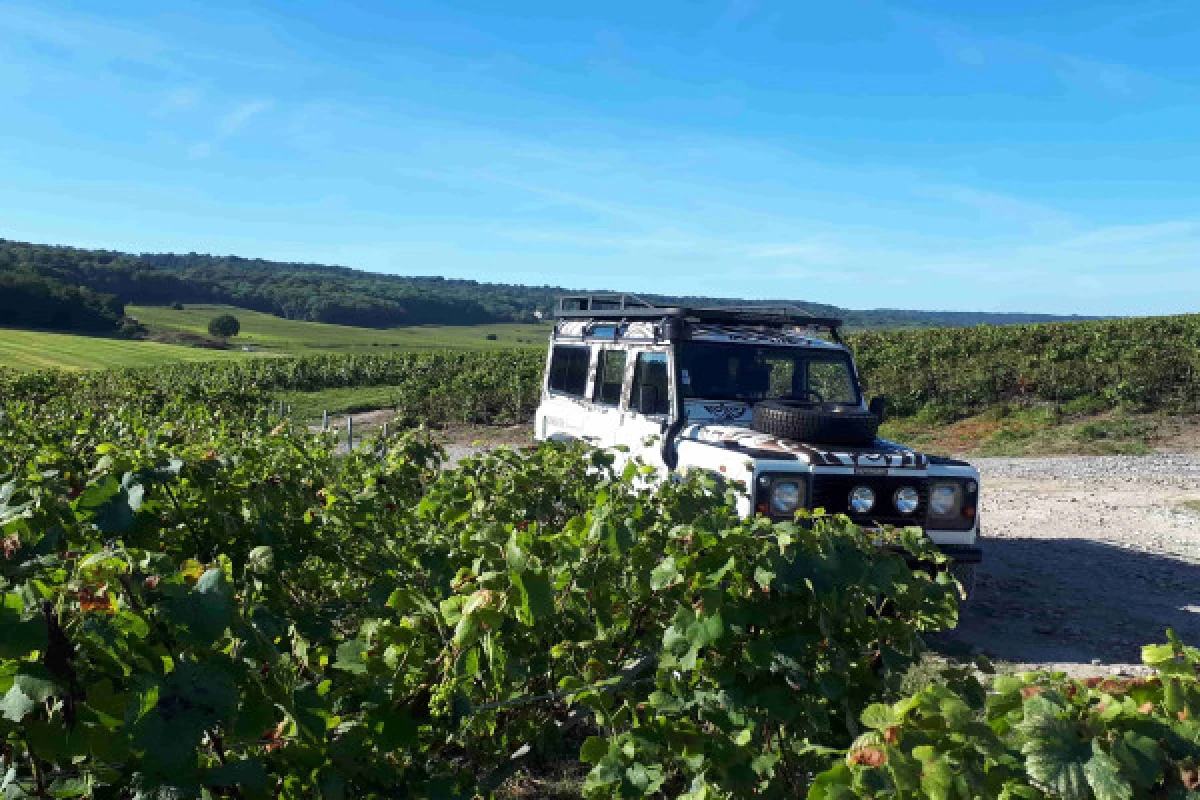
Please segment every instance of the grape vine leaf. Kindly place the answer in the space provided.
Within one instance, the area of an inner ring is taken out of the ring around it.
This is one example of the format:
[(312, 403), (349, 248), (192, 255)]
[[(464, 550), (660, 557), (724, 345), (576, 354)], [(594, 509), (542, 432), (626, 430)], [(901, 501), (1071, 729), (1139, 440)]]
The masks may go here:
[(651, 572), (651, 579), (650, 584), (652, 590), (659, 591), (668, 587), (674, 583), (679, 577), (679, 570), (676, 561), (673, 556), (666, 556)]
[(216, 568), (205, 571), (199, 578), (195, 586), (190, 592), (168, 594), (166, 605), (173, 622), (180, 626), (190, 639), (206, 644), (216, 641), (226, 630), (231, 620), (233, 609), (232, 591), (221, 570)]
[(244, 791), (258, 792), (266, 788), (268, 779), (267, 773), (261, 761), (249, 758), (229, 762), (209, 769), (204, 775), (203, 781), (206, 785), (216, 787), (238, 787)]
[(22, 691), (19, 686), (13, 685), (0, 701), (0, 711), (5, 719), (19, 723), (37, 707), (37, 703)]
[(40, 617), (22, 621), (20, 614), (25, 604), (17, 593), (8, 593), (3, 596), (0, 606), (0, 658), (11, 659), (21, 658), (33, 651), (43, 649), (48, 638), (45, 623)]
[(1101, 748), (1098, 742), (1093, 739), (1092, 744), (1093, 755), (1084, 768), (1089, 783), (1097, 800), (1133, 800), (1133, 788), (1121, 775), (1119, 763)]
[(1057, 707), (1039, 695), (1026, 702), (1026, 719), (1020, 726), (1027, 739), (1021, 750), (1026, 756), (1026, 766), (1031, 777), (1040, 783), (1051, 788), (1065, 800), (1090, 800), (1085, 766), (1092, 756), (1086, 743), (1081, 742), (1075, 724), (1056, 715)]
[(519, 615), (523, 623), (533, 626), (539, 620), (554, 615), (554, 598), (550, 583), (545, 574), (541, 572), (530, 571), (522, 574), (514, 572), (510, 573), (510, 578), (512, 582), (518, 589), (521, 599), (521, 605), (519, 611)]

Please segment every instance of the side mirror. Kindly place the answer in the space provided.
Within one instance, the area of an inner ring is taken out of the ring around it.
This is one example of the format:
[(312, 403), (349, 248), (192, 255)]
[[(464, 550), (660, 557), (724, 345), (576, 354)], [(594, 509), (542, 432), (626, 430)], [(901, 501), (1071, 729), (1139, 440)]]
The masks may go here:
[(647, 414), (651, 414), (658, 413), (659, 397), (659, 391), (657, 386), (649, 385), (641, 385), (639, 389), (638, 405), (637, 409), (640, 413)]
[(887, 402), (885, 397), (881, 396), (874, 396), (869, 403), (869, 409), (870, 413), (876, 416), (880, 421), (884, 420), (886, 414)]

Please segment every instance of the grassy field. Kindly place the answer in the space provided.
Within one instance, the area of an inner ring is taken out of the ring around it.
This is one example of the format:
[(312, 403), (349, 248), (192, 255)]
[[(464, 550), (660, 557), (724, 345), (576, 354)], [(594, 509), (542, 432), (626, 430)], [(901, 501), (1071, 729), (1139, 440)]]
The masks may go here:
[(245, 357), (243, 353), (234, 351), (218, 351), (147, 342), (10, 329), (0, 329), (0, 366), (24, 370), (49, 368), (80, 369), (150, 366), (187, 361), (202, 361)]
[(291, 406), (292, 418), (308, 423), (319, 421), (324, 410), (332, 414), (350, 414), (388, 408), (396, 408), (400, 387), (386, 386), (338, 388), (307, 392), (294, 391), (277, 393), (277, 397)]
[(957, 420), (938, 419), (935, 415), (923, 414), (886, 421), (879, 432), (881, 436), (931, 453), (999, 456), (1064, 455), (1143, 455), (1159, 450), (1190, 452), (1195, 448), (1200, 431), (1200, 420), (1189, 416), (1111, 412), (1069, 414), (1046, 407), (1023, 408), (1000, 405), (979, 415)]
[(125, 313), (136, 318), (154, 334), (177, 332), (206, 335), (209, 321), (221, 313), (231, 313), (241, 322), (241, 333), (230, 342), (237, 347), (249, 346), (267, 352), (294, 353), (342, 351), (377, 352), (381, 347), (408, 350), (544, 347), (550, 335), (550, 325), (503, 324), (475, 326), (419, 326), (385, 329), (365, 328), (282, 319), (273, 315), (229, 306), (188, 304), (181, 310), (158, 306), (128, 306)]
[(30, 370), (49, 368), (88, 369), (141, 366), (248, 357), (245, 347), (266, 354), (303, 354), (307, 353), (412, 351), (448, 349), (472, 350), (545, 347), (550, 331), (550, 325), (418, 326), (409, 328), (375, 329), (288, 320), (235, 307), (218, 305), (189, 305), (179, 312), (168, 307), (129, 306), (126, 313), (142, 322), (154, 337), (169, 339), (175, 334), (193, 337), (207, 337), (207, 325), (214, 316), (229, 312), (239, 319), (243, 332), (230, 340), (231, 350), (217, 350), (178, 344), (20, 330), (0, 329), (0, 367)]

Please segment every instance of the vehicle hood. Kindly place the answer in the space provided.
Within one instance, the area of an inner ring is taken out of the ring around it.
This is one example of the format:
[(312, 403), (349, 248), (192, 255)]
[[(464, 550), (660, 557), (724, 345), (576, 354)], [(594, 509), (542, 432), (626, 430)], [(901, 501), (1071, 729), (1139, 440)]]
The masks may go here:
[(930, 463), (929, 456), (880, 438), (868, 445), (840, 445), (802, 442), (759, 432), (744, 426), (712, 423), (686, 425), (680, 434), (680, 439), (706, 443), (741, 452), (751, 457), (805, 461), (815, 466), (903, 469), (925, 469)]

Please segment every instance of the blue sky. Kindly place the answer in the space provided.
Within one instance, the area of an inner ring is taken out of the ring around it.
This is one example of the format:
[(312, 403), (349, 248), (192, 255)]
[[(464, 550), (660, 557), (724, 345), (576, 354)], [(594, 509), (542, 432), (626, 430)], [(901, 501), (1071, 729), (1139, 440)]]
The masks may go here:
[(1119, 314), (1200, 311), (1200, 8), (1189, 2), (1096, 3), (1079, 1), (798, 3), (745, 0), (710, 2), (231, 3), (112, 2), (11, 4), (0, 0), (0, 237), (138, 251), (195, 251), (341, 264), (379, 271), (624, 290), (804, 299), (846, 306)]

